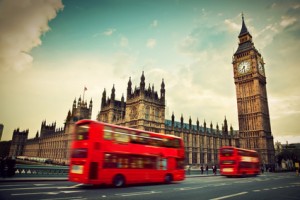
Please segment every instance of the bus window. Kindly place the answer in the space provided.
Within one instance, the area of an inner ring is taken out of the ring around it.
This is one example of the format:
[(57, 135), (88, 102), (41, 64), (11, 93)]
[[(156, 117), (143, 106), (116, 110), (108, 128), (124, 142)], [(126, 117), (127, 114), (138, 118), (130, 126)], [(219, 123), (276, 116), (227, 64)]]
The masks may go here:
[(130, 131), (130, 142), (133, 143), (138, 143), (138, 139), (136, 133), (132, 131), (131, 133)]
[(103, 136), (105, 140), (112, 140), (113, 138), (112, 128), (107, 126), (105, 126), (104, 129), (104, 136)]
[(77, 125), (75, 132), (75, 139), (78, 140), (87, 140), (88, 138), (89, 124), (79, 124), (81, 125)]
[(139, 142), (143, 144), (149, 144), (149, 139), (150, 135), (146, 133), (140, 133), (139, 136)]
[(166, 147), (171, 148), (179, 148), (180, 146), (180, 140), (175, 138), (172, 139), (170, 138), (166, 139), (164, 141)]
[(75, 148), (77, 149), (73, 149), (71, 156), (73, 158), (87, 158), (87, 154), (88, 152), (87, 148)]
[(160, 158), (158, 162), (157, 163), (158, 166), (156, 167), (161, 170), (166, 170), (167, 168), (167, 159), (165, 158)]
[(225, 157), (229, 156), (232, 156), (234, 152), (234, 150), (229, 148), (226, 149), (225, 147), (224, 149), (222, 149), (220, 153), (222, 156), (227, 156)]
[(127, 143), (129, 142), (129, 136), (127, 130), (117, 129), (115, 129), (114, 136), (116, 142), (120, 142)]

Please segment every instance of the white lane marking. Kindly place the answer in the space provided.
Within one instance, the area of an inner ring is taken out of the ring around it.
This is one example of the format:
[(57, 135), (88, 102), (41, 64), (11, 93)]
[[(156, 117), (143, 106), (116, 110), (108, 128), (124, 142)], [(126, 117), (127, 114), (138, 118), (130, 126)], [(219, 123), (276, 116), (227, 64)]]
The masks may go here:
[(17, 184), (15, 185), (0, 185), (0, 189), (2, 187), (10, 187), (23, 186), (27, 186), (29, 184), (18, 184), (20, 185)]
[(31, 195), (37, 195), (42, 194), (55, 195), (60, 193), (58, 192), (38, 192), (36, 193), (21, 193), (11, 194), (12, 196), (16, 196)]
[(219, 184), (211, 185), (217, 187), (219, 186), (230, 185), (232, 184), (225, 183), (221, 183)]
[(228, 195), (224, 196), (211, 199), (212, 200), (219, 200), (229, 198), (236, 196), (247, 194), (249, 192), (239, 192), (241, 193), (231, 194), (233, 195)]
[(83, 184), (76, 184), (78, 185), (68, 186), (57, 187), (58, 189), (62, 189), (75, 188), (82, 186), (80, 185), (85, 185)]
[(32, 184), (35, 186), (41, 186), (52, 185), (54, 184)]
[(262, 190), (253, 190), (253, 192), (260, 192)]
[(300, 183), (299, 182), (295, 182), (293, 183), (289, 183), (292, 184), (299, 185)]
[(177, 188), (173, 189), (176, 190), (180, 190), (181, 191), (188, 190), (201, 189), (205, 187), (203, 186), (201, 187), (189, 187)]
[(76, 184), (78, 185), (70, 186), (71, 187), (78, 187), (83, 185), (85, 184)]
[(87, 199), (82, 197), (83, 196), (76, 197), (78, 196), (74, 197), (67, 197), (57, 198), (53, 198), (39, 199), (42, 200), (67, 200), (74, 199), (78, 200), (78, 199), (82, 200)]
[(12, 196), (16, 196), (31, 195), (36, 195), (43, 194), (52, 195), (56, 195), (60, 193), (68, 194), (71, 193), (84, 192), (82, 191), (59, 191), (57, 192), (44, 192), (28, 193), (21, 193), (11, 194)]
[(250, 183), (254, 181), (235, 181), (237, 182), (233, 182), (238, 184), (241, 183)]
[(55, 189), (59, 188), (57, 186), (53, 186), (51, 187), (33, 187), (27, 188), (29, 187), (25, 188), (9, 188), (5, 189), (7, 188), (3, 189), (0, 189), (0, 191), (15, 190), (30, 190), (45, 189), (50, 189), (57, 188)]
[(120, 196), (127, 197), (125, 196), (130, 196), (145, 195), (153, 194), (162, 193), (159, 191), (146, 191), (144, 192), (140, 192), (126, 193), (115, 194), (115, 195)]

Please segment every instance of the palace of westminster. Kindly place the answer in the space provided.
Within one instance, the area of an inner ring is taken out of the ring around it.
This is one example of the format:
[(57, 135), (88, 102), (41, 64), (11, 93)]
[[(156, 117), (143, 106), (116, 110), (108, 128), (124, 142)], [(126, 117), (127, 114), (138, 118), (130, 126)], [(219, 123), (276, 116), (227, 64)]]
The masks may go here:
[[(150, 131), (179, 136), (184, 139), (186, 157), (185, 163), (190, 165), (197, 166), (205, 164), (218, 164), (218, 149), (222, 146), (234, 146), (242, 148), (253, 149), (259, 152), (262, 164), (274, 164), (275, 160), (275, 156), (273, 138), (271, 131), (266, 86), (266, 79), (264, 67), (264, 62), (262, 56), (254, 46), (251, 35), (248, 30), (242, 16), (242, 25), (240, 33), (238, 37), (239, 41), (238, 47), (232, 58), (234, 81), (236, 88), (236, 93), (238, 114), (239, 130), (235, 132), (232, 127), (228, 127), (226, 116), (220, 129), (218, 123), (214, 128), (211, 122), (208, 126), (205, 121), (200, 125), (198, 118), (195, 124), (191, 123), (193, 119), (189, 118), (188, 122), (184, 122), (183, 115), (176, 121), (173, 113), (170, 120), (165, 119), (166, 93), (164, 80), (162, 80), (159, 94), (154, 90), (154, 86), (146, 86), (144, 72), (142, 73), (139, 86), (133, 88), (130, 77), (127, 86), (126, 101), (123, 95), (119, 101), (115, 97), (115, 87), (113, 86), (110, 95), (107, 95), (106, 90), (103, 91), (100, 111), (97, 116), (97, 120), (113, 124)], [(14, 130), (9, 152), (9, 156), (17, 156), (21, 155), (25, 156), (49, 158), (55, 162), (68, 164), (70, 146), (72, 141), (72, 134), (76, 122), (81, 119), (91, 119), (93, 103), (91, 99), (89, 103), (79, 97), (78, 101), (74, 100), (72, 108), (68, 113), (63, 128), (56, 128), (56, 123), (48, 124), (44, 120), (41, 125), (41, 129), (34, 138), (28, 139), (28, 130), (22, 131), (18, 129)]]

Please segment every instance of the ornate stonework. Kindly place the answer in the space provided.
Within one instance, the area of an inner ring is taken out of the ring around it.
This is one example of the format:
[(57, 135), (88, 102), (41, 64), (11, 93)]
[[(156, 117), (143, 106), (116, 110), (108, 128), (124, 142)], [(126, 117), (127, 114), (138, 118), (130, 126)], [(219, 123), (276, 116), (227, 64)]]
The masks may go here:
[[(264, 68), (264, 62), (260, 53), (256, 50), (252, 41), (252, 35), (248, 32), (243, 18), (242, 27), (239, 37), (240, 42), (237, 50), (233, 56), (233, 61), (234, 79), (236, 87), (239, 127), (239, 132), (233, 130), (232, 126), (228, 128), (226, 116), (220, 129), (217, 123), (214, 129), (212, 122), (208, 128), (205, 119), (201, 126), (197, 118), (196, 125), (192, 123), (191, 117), (186, 124), (182, 114), (179, 121), (175, 121), (175, 116), (172, 114), (171, 120), (165, 119), (165, 103), (166, 93), (164, 80), (161, 81), (160, 94), (154, 89), (154, 85), (146, 87), (144, 72), (142, 74), (139, 86), (133, 89), (131, 79), (128, 80), (126, 100), (122, 95), (121, 100), (117, 100), (115, 96), (115, 86), (112, 87), (111, 94), (108, 98), (105, 89), (102, 94), (101, 107), (96, 120), (113, 124), (166, 134), (170, 134), (182, 137), (184, 141), (186, 158), (185, 163), (194, 166), (218, 164), (218, 149), (222, 146), (226, 145), (258, 150), (264, 164), (274, 163), (274, 150), (273, 137), (271, 132), (266, 85), (266, 76)], [(16, 156), (20, 155), (49, 158), (58, 163), (68, 163), (70, 145), (72, 140), (72, 133), (76, 122), (81, 119), (91, 119), (92, 107), (92, 99), (87, 107), (87, 102), (79, 98), (77, 103), (75, 99), (73, 103), (72, 111), (69, 111), (63, 128), (56, 129), (56, 122), (51, 125), (46, 125), (46, 121), (42, 122), (41, 131), (32, 139), (27, 139), (28, 132), (14, 132), (10, 155)]]
[(244, 17), (242, 17), (242, 27), (239, 36), (239, 45), (237, 50), (233, 56), (233, 60), (234, 80), (236, 87), (239, 128), (240, 146), (244, 148), (257, 150), (260, 154), (262, 163), (267, 164), (273, 164), (275, 156), (273, 137), (271, 131), (266, 84), (265, 64), (262, 56), (254, 46), (252, 39), (252, 37), (247, 28), (244, 21)]

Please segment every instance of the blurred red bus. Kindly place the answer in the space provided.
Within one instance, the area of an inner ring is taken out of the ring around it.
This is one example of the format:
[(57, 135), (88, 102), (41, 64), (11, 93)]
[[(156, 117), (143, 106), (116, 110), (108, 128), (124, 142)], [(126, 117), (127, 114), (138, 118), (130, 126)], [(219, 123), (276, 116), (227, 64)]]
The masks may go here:
[(169, 183), (173, 181), (181, 181), (185, 179), (184, 166), (184, 148), (182, 139), (179, 137), (140, 130), (89, 120), (81, 120), (76, 123), (71, 150), (69, 177), (69, 181), (87, 184), (111, 184), (117, 187), (121, 187), (126, 184), (154, 182), (162, 182)]
[(233, 176), (258, 175), (260, 172), (260, 168), (259, 155), (256, 151), (228, 146), (224, 146), (219, 149), (219, 156), (220, 174), (228, 177)]

